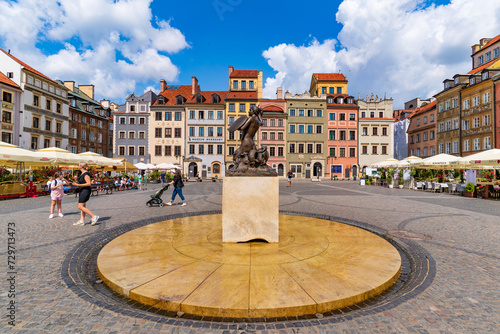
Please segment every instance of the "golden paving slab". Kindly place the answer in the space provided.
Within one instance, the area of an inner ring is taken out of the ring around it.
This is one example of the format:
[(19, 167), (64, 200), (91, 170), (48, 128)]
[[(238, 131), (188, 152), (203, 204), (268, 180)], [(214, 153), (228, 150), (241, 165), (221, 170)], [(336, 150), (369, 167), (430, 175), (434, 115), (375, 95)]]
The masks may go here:
[(288, 215), (279, 215), (279, 243), (222, 243), (222, 218), (220, 214), (180, 218), (152, 224), (126, 233), (108, 243), (101, 251), (97, 259), (98, 272), (104, 283), (116, 292), (145, 304), (176, 312), (180, 311), (200, 316), (251, 318), (297, 316), (322, 312), (355, 304), (379, 294), (391, 286), (399, 276), (401, 268), (401, 259), (398, 250), (384, 239), (363, 229), (332, 221), (307, 217)]

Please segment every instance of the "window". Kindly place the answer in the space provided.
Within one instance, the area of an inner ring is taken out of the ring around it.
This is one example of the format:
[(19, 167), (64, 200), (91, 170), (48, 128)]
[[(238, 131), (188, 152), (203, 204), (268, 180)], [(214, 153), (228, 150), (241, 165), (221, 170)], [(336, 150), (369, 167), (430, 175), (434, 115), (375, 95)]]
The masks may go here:
[(339, 157), (342, 158), (346, 157), (346, 155), (345, 148), (339, 148)]
[(233, 82), (233, 89), (238, 89), (238, 82), (239, 81), (235, 80)]
[(372, 154), (377, 154), (377, 146), (372, 146)]
[(361, 118), (365, 118), (366, 116), (366, 112), (362, 112), (361, 114)]
[(487, 149), (491, 149), (491, 144), (490, 137), (484, 137), (484, 146), (483, 146), (485, 150)]
[(284, 126), (284, 122), (283, 119), (278, 119), (278, 127), (283, 127)]
[(201, 143), (198, 147), (198, 154), (203, 155), (204, 153), (204, 145), (202, 144)]
[(199, 137), (204, 137), (204, 127), (199, 127), (198, 131), (199, 129)]
[(138, 151), (138, 155), (141, 156), (145, 156), (145, 147), (143, 146), (139, 146), (138, 149), (139, 149)]
[(434, 122), (434, 114), (431, 114), (430, 117), (430, 122)]
[(308, 125), (307, 128), (307, 133), (309, 133), (309, 134), (313, 133), (313, 127), (314, 129), (313, 125)]
[(481, 57), (478, 57), (478, 65), (482, 65), (484, 61), (484, 60), (483, 56), (479, 56)]
[(2, 112), (2, 122), (5, 123), (11, 123), (12, 121), (12, 113), (10, 111), (4, 110)]
[(73, 113), (71, 115), (72, 120), (74, 121), (78, 121), (78, 115)]
[(334, 101), (333, 97), (328, 97), (327, 100), (328, 105), (329, 104), (333, 104), (334, 102)]
[(275, 119), (270, 119), (270, 127), (275, 127)]
[(234, 140), (235, 136), (234, 138), (234, 132), (229, 132), (228, 134), (229, 140)]
[(217, 153), (218, 155), (222, 155), (223, 153), (223, 145), (217, 145)]
[(485, 61), (487, 62), (491, 60), (491, 52), (487, 52), (489, 53), (486, 53), (485, 57)]
[(249, 82), (249, 89), (254, 89), (254, 82), (255, 81), (251, 80)]
[(217, 127), (217, 137), (222, 137), (223, 135), (223, 128), (221, 127)]
[(40, 101), (39, 101), (40, 99), (38, 95), (33, 95), (33, 105), (35, 106), (39, 106)]
[(438, 132), (440, 133), (444, 132), (444, 122), (443, 124), (442, 122), (438, 124)]
[(51, 145), (51, 139), (49, 138), (45, 138), (44, 141), (44, 148), (49, 148)]
[(198, 113), (198, 118), (199, 120), (203, 120), (204, 118), (204, 110), (200, 110)]
[(461, 130), (466, 130), (470, 129), (470, 121), (468, 120), (464, 120), (463, 123), (463, 129)]
[(479, 138), (475, 138), (474, 141), (474, 149), (475, 151), (480, 150), (480, 147)]
[(313, 110), (307, 110), (307, 117), (313, 117)]
[(472, 120), (474, 121), (473, 126), (473, 128), (477, 128), (480, 127), (480, 118), (478, 117), (476, 117)]
[(181, 138), (181, 128), (175, 128), (175, 138)]
[(322, 132), (322, 125), (316, 125), (316, 132), (317, 134), (321, 134)]
[(322, 144), (318, 143), (317, 145), (316, 143), (316, 152), (317, 154), (321, 154), (322, 152)]
[(339, 113), (339, 121), (345, 121), (346, 119), (346, 114), (344, 113)]
[[(145, 117), (140, 117), (139, 120), (139, 124), (141, 125), (145, 125)], [(100, 126), (98, 127), (102, 127), (102, 121), (98, 121), (100, 122)]]
[(119, 131), (119, 139), (125, 139), (125, 131)]
[(426, 146), (424, 149), (424, 157), (428, 156), (428, 149)]
[(302, 154), (303, 152), (304, 154), (304, 144), (300, 143), (298, 145), (298, 153)]
[(295, 153), (295, 145), (294, 143), (290, 143), (289, 146), (289, 153)]
[(330, 147), (329, 150), (329, 157), (336, 157), (336, 148), (334, 147)]
[(263, 119), (262, 122), (263, 124), (262, 125), (263, 127), (267, 127), (268, 125), (267, 119)]
[(487, 72), (483, 72), (481, 78), (483, 81), (488, 79), (488, 77), (489, 73)]
[(129, 146), (128, 149), (128, 155), (130, 156), (134, 156), (135, 154), (135, 147), (133, 146)]
[(102, 143), (102, 134), (100, 133), (98, 133), (97, 141), (98, 143)]
[(241, 83), (241, 88), (242, 90), (246, 90), (246, 81), (242, 80)]
[(356, 140), (356, 131), (352, 130), (350, 130), (349, 133), (349, 140), (352, 141)]
[(475, 107), (479, 105), (479, 96), (474, 96), (473, 99), (473, 107)]
[(469, 100), (464, 100), (463, 103), (463, 108), (464, 110), (469, 109)]
[(450, 131), (451, 129), (451, 120), (450, 122), (449, 120), (445, 122), (445, 127), (446, 131)]
[(487, 126), (491, 124), (491, 121), (489, 113), (488, 115), (484, 115), (483, 118), (483, 126)]
[(310, 154), (314, 153), (313, 150), (313, 145), (312, 143), (308, 143), (307, 146), (307, 153)]
[(430, 151), (430, 156), (434, 156), (435, 154), (435, 147), (433, 146), (431, 146)]
[(32, 136), (31, 139), (31, 149), (35, 149), (34, 150), (38, 149), (38, 137), (34, 136)]
[[(86, 116), (82, 116), (81, 118), (81, 122), (83, 123), (87, 123), (86, 118)], [(123, 118), (123, 123), (119, 123), (121, 124), (125, 124), (125, 118)], [(120, 120), (121, 122), (121, 119)]]
[(453, 128), (451, 129), (455, 129), (454, 130), (459, 128), (459, 120), (460, 119), (456, 118), (454, 119), (453, 120)]
[(209, 137), (213, 137), (214, 135), (213, 127), (209, 127), (207, 128), (208, 132), (207, 130), (207, 134)]
[(223, 111), (219, 110), (218, 112), (217, 110), (217, 119), (223, 119)]
[(233, 155), (235, 150), (235, 147), (231, 147), (233, 146), (229, 147), (228, 148), (228, 155)]
[(491, 101), (490, 97), (490, 93), (488, 92), (487, 92), (483, 94), (483, 103), (489, 103)]
[(322, 110), (316, 110), (316, 117), (322, 117)]
[(341, 87), (337, 87), (337, 94), (342, 94), (342, 88)]
[(289, 109), (289, 116), (294, 117), (295, 115), (295, 109)]
[(383, 145), (382, 148), (382, 153), (380, 154), (384, 155), (387, 155), (387, 146)]
[(327, 92), (327, 87), (322, 87), (322, 94), (326, 94)]
[(270, 132), (270, 140), (275, 140), (275, 132)]
[[(135, 117), (130, 117), (129, 119), (129, 123), (130, 125), (134, 125), (135, 123)], [(92, 126), (94, 124), (92, 124), (93, 122), (92, 121), (96, 122), (95, 121), (94, 119), (90, 119), (91, 122), (90, 122)]]
[(191, 144), (190, 146), (189, 144), (189, 154), (195, 155), (193, 154), (195, 154), (195, 145)]
[(162, 129), (160, 128), (155, 128), (155, 138), (161, 138), (162, 136)]
[(420, 119), (417, 119), (416, 126), (420, 126)]
[(458, 106), (458, 98), (456, 98), (452, 100), (452, 106), (453, 108), (457, 108)]
[(83, 141), (87, 140), (86, 132), (87, 131), (83, 130), (81, 132), (81, 140), (85, 140)]
[(272, 158), (273, 157), (276, 155), (275, 147), (270, 147), (269, 150), (269, 154)]
[(464, 149), (463, 147), (464, 152), (466, 152), (470, 151), (470, 144), (469, 140), (464, 140)]
[(181, 146), (174, 146), (174, 155), (177, 156), (181, 156)]
[(267, 140), (267, 132), (262, 132), (262, 140)]
[(446, 154), (450, 154), (451, 152), (451, 143), (449, 142), (448, 141), (445, 145), (446, 148), (445, 152)]
[[(155, 156), (161, 156), (162, 150), (161, 146), (160, 145), (156, 145), (155, 148)], [(119, 155), (125, 155), (123, 154), (119, 153), (121, 154)]]
[(378, 128), (377, 127), (373, 127), (372, 130), (372, 135), (378, 135)]
[(426, 132), (424, 132), (423, 136), (423, 140), (426, 141), (428, 140), (428, 133)]
[(428, 120), (427, 116), (424, 116), (424, 124), (427, 124)]
[(413, 145), (414, 141), (414, 136), (412, 135), (410, 139), (410, 143), (412, 143)]
[(362, 134), (363, 136), (367, 136), (368, 134), (368, 127), (363, 127), (362, 130)]
[(299, 108), (298, 115), (300, 117), (304, 117), (304, 110), (300, 109)]
[(344, 130), (340, 130), (339, 133), (339, 140), (346, 140), (346, 131)]
[(71, 130), (71, 138), (72, 138), (76, 139), (77, 137), (77, 129), (73, 128)]
[(52, 100), (46, 98), (46, 108), (47, 110), (51, 110)]
[(419, 143), (420, 141), (420, 134), (417, 134), (416, 137), (416, 142)]
[(430, 138), (431, 140), (435, 139), (435, 132), (436, 131), (432, 130), (430, 132)]
[(364, 145), (362, 147), (362, 154), (369, 154), (367, 153), (368, 149), (368, 146)]
[(234, 116), (230, 116), (232, 117), (229, 117), (229, 125), (232, 125), (233, 124), (235, 119)]
[(329, 120), (331, 121), (335, 121), (335, 115), (337, 114), (333, 113), (329, 113)]
[(3, 101), (8, 103), (12, 103), (12, 94), (8, 92), (4, 91), (2, 95), (2, 97)]
[[(155, 120), (157, 121), (161, 121), (162, 119), (162, 112), (156, 112), (155, 115)], [(160, 148), (161, 150), (161, 147)]]
[(40, 127), (39, 123), (40, 119), (41, 118), (33, 116), (32, 123), (32, 128), (34, 128), (38, 129)]
[[(450, 108), (450, 101), (446, 101), (445, 104), (445, 110), (449, 110)], [(426, 122), (425, 120), (424, 125)], [(440, 106), (441, 108), (441, 105)]]
[(354, 113), (350, 113), (349, 116), (349, 120), (351, 121), (355, 121), (356, 119), (356, 115)]
[(230, 112), (234, 112), (235, 110), (235, 104), (234, 103), (230, 103), (229, 106), (229, 110)]
[(165, 121), (171, 121), (172, 119), (172, 112), (165, 112)]
[(181, 121), (182, 119), (182, 113), (180, 112), (175, 112), (175, 121)]
[(208, 111), (208, 119), (214, 119), (214, 111)]
[(383, 136), (387, 136), (388, 134), (387, 127), (382, 127), (382, 134)]
[(304, 133), (304, 125), (299, 125), (298, 128), (298, 133)]
[(497, 49), (494, 49), (493, 57), (495, 58), (499, 57), (500, 53), (500, 48), (495, 48)]
[(329, 140), (336, 140), (336, 131), (334, 130), (329, 130)]
[(370, 112), (370, 118), (374, 118), (375, 113), (374, 112)]
[(246, 108), (246, 107), (245, 103), (240, 103), (239, 106), (239, 111), (241, 112), (245, 112)]
[(383, 118), (384, 117), (383, 112), (379, 112), (379, 118)]
[(420, 148), (417, 148), (416, 151), (416, 156), (419, 157), (421, 156), (421, 153)]
[(452, 153), (457, 154), (458, 154), (458, 141), (453, 141), (453, 149)]

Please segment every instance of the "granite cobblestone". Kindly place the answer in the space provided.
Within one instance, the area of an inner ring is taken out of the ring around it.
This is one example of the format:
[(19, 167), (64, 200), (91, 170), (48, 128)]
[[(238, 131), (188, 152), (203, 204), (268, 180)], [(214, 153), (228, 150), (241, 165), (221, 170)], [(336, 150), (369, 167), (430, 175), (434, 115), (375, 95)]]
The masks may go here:
[[(359, 317), (348, 313), (341, 318), (308, 319), (300, 327), (289, 321), (256, 323), (252, 326), (232, 325), (217, 329), (192, 326), (193, 320), (177, 319), (173, 322), (158, 321), (158, 316), (145, 316), (127, 315), (101, 306), (90, 303), (68, 287), (61, 276), (61, 271), (67, 255), (84, 240), (129, 223), (149, 219), (158, 220), (167, 215), (221, 210), (222, 183), (187, 183), (184, 192), (189, 202), (187, 207), (174, 206), (146, 208), (145, 201), (160, 185), (150, 185), (147, 191), (130, 191), (92, 197), (89, 203), (90, 209), (101, 217), (101, 223), (97, 226), (76, 227), (71, 224), (78, 219), (76, 199), (68, 195), (63, 201), (64, 218), (48, 219), (50, 198), (44, 197), (0, 201), (1, 231), (0, 241), (6, 245), (7, 221), (16, 223), (17, 262), (18, 278), (16, 285), (17, 322), (15, 327), (9, 326), (4, 318), (0, 325), (0, 333), (177, 333), (352, 333), (498, 333), (500, 324), (500, 282), (498, 218), (500, 214), (500, 201), (472, 199), (445, 194), (384, 188), (373, 186), (362, 187), (353, 182), (318, 182), (297, 181), (288, 189), (282, 181), (280, 185), (280, 210), (322, 215), (367, 223), (387, 233), (400, 230), (425, 235), (430, 239), (411, 239), (435, 260), (435, 277), (431, 284), (414, 297), (380, 311), (368, 312)], [(6, 296), (3, 290), (0, 295)]]

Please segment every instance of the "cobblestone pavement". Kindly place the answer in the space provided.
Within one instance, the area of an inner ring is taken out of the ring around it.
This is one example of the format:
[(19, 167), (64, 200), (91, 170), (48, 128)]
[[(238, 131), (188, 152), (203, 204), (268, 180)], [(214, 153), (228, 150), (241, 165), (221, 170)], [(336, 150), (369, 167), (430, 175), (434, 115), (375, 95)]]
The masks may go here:
[[(5, 333), (284, 333), (500, 333), (500, 201), (465, 198), (454, 195), (409, 190), (391, 189), (374, 186), (361, 187), (356, 182), (336, 181), (309, 182), (296, 180), (291, 188), (286, 188), (286, 182), (280, 182), (280, 210), (333, 216), (365, 223), (404, 239), (410, 237), (433, 261), (434, 277), (430, 285), (417, 295), (383, 311), (371, 312), (354, 317), (346, 316), (343, 321), (329, 322), (327, 318), (308, 321), (306, 326), (288, 321), (276, 322), (269, 326), (249, 325), (229, 325), (224, 328), (213, 329), (210, 322), (184, 320), (165, 323), (98, 306), (75, 294), (64, 281), (62, 273), (63, 263), (69, 252), (86, 239), (122, 225), (145, 219), (157, 220), (165, 215), (206, 211), (221, 210), (222, 194), (222, 182), (187, 183), (184, 192), (189, 206), (155, 207), (147, 208), (145, 204), (150, 194), (159, 189), (159, 184), (149, 185), (146, 191), (133, 190), (92, 197), (87, 206), (101, 217), (99, 226), (72, 226), (79, 218), (76, 199), (70, 195), (63, 200), (64, 218), (48, 219), (50, 200), (48, 196), (0, 201), (1, 235), (4, 279), (0, 290), (2, 305), (0, 332)], [(15, 226), (15, 322), (14, 328), (8, 324), (9, 288), (7, 260), (8, 223)], [(171, 194), (170, 190), (163, 195), (164, 200)]]

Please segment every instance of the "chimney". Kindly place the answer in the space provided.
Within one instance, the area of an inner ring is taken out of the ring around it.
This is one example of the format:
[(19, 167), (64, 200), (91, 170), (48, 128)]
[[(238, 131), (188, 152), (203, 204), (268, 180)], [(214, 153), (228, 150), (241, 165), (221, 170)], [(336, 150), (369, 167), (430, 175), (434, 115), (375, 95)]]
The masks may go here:
[(480, 41), (480, 43), (481, 47), (482, 47), (488, 43), (491, 39), (489, 38), (482, 38)]
[(110, 101), (108, 100), (101, 100), (100, 103), (104, 108), (110, 108)]
[(283, 99), (283, 89), (282, 87), (278, 87), (277, 90), (277, 99)]
[(73, 92), (74, 92), (75, 84), (75, 82), (73, 81), (64, 81), (64, 86), (66, 87)]
[(78, 88), (84, 93), (92, 99), (94, 99), (94, 85), (80, 85)]
[(194, 76), (192, 76), (192, 95), (198, 94), (200, 92), (200, 88), (198, 84), (198, 79)]
[(234, 67), (233, 66), (229, 66), (229, 75), (232, 75), (230, 74), (234, 71)]
[(161, 79), (160, 82), (161, 87), (160, 89), (160, 93), (164, 92), (167, 88), (167, 82), (163, 79)]

